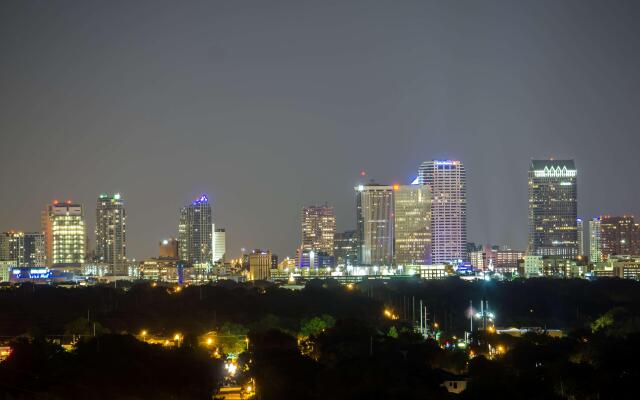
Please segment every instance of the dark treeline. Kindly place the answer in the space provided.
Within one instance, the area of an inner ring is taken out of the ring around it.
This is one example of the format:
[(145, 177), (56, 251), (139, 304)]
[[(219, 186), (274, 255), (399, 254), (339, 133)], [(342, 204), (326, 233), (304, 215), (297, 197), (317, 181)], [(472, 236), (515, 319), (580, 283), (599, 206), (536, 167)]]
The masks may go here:
[(505, 281), (486, 281), (466, 282), (456, 278), (446, 280), (430, 281), (391, 281), (387, 283), (379, 281), (369, 281), (360, 285), (360, 289), (373, 298), (394, 306), (401, 314), (403, 309), (410, 320), (412, 315), (412, 297), (416, 302), (422, 299), (429, 310), (430, 318), (439, 322), (445, 330), (458, 334), (470, 328), (467, 313), (469, 302), (473, 301), (474, 309), (479, 310), (481, 300), (487, 300), (491, 309), (497, 316), (497, 325), (503, 327), (516, 326), (554, 328), (569, 330), (588, 326), (590, 322), (613, 308), (622, 307), (632, 312), (640, 312), (640, 283), (632, 280), (610, 279), (601, 279), (594, 281), (579, 279), (536, 279)]
[[(640, 282), (618, 280), (534, 280), (503, 282), (468, 282), (452, 279), (441, 281), (369, 281), (352, 288), (329, 281), (311, 281), (304, 290), (294, 291), (264, 284), (255, 285), (226, 282), (182, 288), (139, 283), (128, 285), (69, 288), (26, 284), (0, 289), (0, 334), (11, 339), (12, 355), (0, 365), (0, 398), (15, 399), (46, 398), (90, 398), (171, 399), (210, 398), (222, 381), (220, 361), (198, 343), (197, 336), (213, 330), (222, 333), (217, 344), (223, 352), (241, 352), (240, 365), (249, 367), (243, 379), (255, 378), (259, 399), (346, 399), (455, 398), (442, 387), (444, 380), (463, 380), (469, 385), (459, 398), (574, 399), (629, 399), (640, 376), (637, 341), (640, 330)], [(501, 326), (535, 326), (564, 329), (568, 335), (560, 339), (537, 334), (518, 338), (505, 335), (475, 333), (471, 349), (449, 348), (443, 344), (468, 328), (466, 313), (471, 299), (477, 308), (480, 299), (487, 299)], [(428, 308), (431, 321), (438, 321), (443, 330), (441, 343), (419, 336), (412, 327), (413, 304), (421, 300)], [(144, 329), (155, 335), (183, 334), (178, 348), (171, 349), (138, 341), (134, 336)], [(46, 337), (70, 333), (83, 335), (73, 351), (66, 351)], [(391, 318), (382, 311), (390, 308), (399, 318)], [(489, 349), (504, 348), (498, 355)]]
[(173, 287), (153, 287), (147, 283), (136, 284), (126, 289), (103, 286), (70, 289), (51, 286), (24, 284), (19, 287), (0, 290), (0, 306), (4, 310), (0, 315), (0, 336), (20, 335), (36, 329), (41, 335), (62, 335), (69, 323), (79, 318), (97, 321), (114, 333), (137, 333), (142, 329), (161, 334), (172, 334), (176, 331), (199, 334), (209, 331), (226, 322), (238, 323), (249, 326), (257, 323), (266, 316), (278, 318), (279, 327), (297, 330), (302, 319), (326, 313), (337, 318), (354, 316), (377, 319), (381, 316), (382, 304), (357, 293), (348, 292), (333, 282), (316, 285), (301, 291), (294, 291), (272, 287), (262, 288), (225, 282), (216, 285), (194, 286), (187, 287), (176, 293)]
[(536, 326), (566, 329), (583, 327), (612, 308), (621, 307), (631, 310), (640, 310), (640, 283), (629, 280), (557, 280), (535, 279), (506, 282), (465, 282), (457, 279), (439, 281), (372, 281), (361, 283), (358, 290), (350, 291), (332, 281), (312, 281), (304, 291), (293, 291), (272, 287), (260, 288), (228, 282), (212, 285), (186, 287), (179, 293), (174, 293), (172, 287), (153, 287), (147, 283), (136, 284), (126, 289), (103, 286), (70, 289), (50, 286), (25, 284), (0, 290), (0, 336), (20, 335), (36, 328), (45, 335), (63, 334), (66, 324), (78, 318), (86, 318), (97, 321), (112, 331), (136, 333), (141, 329), (163, 332), (176, 330), (197, 332), (214, 328), (225, 321), (249, 325), (268, 315), (276, 316), (284, 328), (297, 329), (301, 319), (326, 313), (336, 318), (354, 317), (375, 320), (379, 319), (383, 305), (392, 306), (403, 319), (412, 319), (412, 298), (416, 305), (421, 298), (429, 310), (430, 318), (441, 322), (446, 331), (459, 334), (469, 326), (466, 315), (470, 299), (478, 308), (480, 299), (487, 299), (491, 308), (496, 313), (498, 326)]
[(210, 399), (222, 378), (223, 371), (220, 360), (213, 359), (203, 350), (195, 346), (186, 345), (176, 350), (169, 350), (156, 345), (149, 345), (129, 335), (116, 335), (108, 334), (80, 341), (72, 352), (67, 352), (57, 345), (38, 337), (29, 339), (21, 338), (12, 343), (13, 351), (11, 357), (0, 365), (0, 398), (7, 399), (202, 399)]

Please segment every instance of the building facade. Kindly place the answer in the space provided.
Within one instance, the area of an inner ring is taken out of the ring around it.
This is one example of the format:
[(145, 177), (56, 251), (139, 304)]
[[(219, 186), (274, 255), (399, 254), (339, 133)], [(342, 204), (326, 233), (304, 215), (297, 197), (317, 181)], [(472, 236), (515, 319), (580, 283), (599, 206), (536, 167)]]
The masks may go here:
[(180, 221), (178, 230), (179, 238), (179, 258), (191, 265), (212, 263), (213, 239), (212, 209), (206, 194), (202, 194), (199, 198), (195, 199), (192, 203), (182, 208), (180, 214)]
[(46, 266), (46, 256), (44, 234), (39, 232), (23, 232), (12, 231), (0, 233), (0, 261), (15, 261), (16, 267), (20, 268), (25, 267), (42, 267)]
[(336, 221), (333, 207), (326, 205), (316, 205), (304, 207), (301, 213), (301, 230), (302, 234), (301, 243), (301, 249), (304, 251), (310, 251), (321, 252), (333, 256), (334, 250), (334, 238), (336, 231)]
[(162, 240), (159, 244), (159, 258), (163, 259), (167, 259), (178, 260), (179, 258), (179, 252), (178, 248), (179, 248), (178, 240), (174, 238), (171, 238)]
[(349, 230), (347, 231), (336, 233), (334, 240), (334, 254), (335, 260), (338, 265), (358, 265), (358, 258), (359, 244), (357, 232), (356, 230)]
[(468, 255), (466, 250), (467, 242), (467, 211), (466, 188), (466, 172), (462, 162), (455, 160), (435, 160), (422, 163), (419, 168), (418, 175), (418, 182), (422, 185), (428, 185), (431, 191), (432, 204), (431, 206), (432, 262), (436, 264), (443, 263), (453, 263), (466, 260)]
[(620, 255), (640, 255), (640, 227), (636, 224), (633, 216), (607, 216), (600, 216), (600, 248), (603, 261), (611, 256)]
[(356, 195), (357, 225), (359, 244), (358, 259), (361, 265), (392, 265), (394, 257), (393, 251), (394, 247), (394, 214), (393, 187), (372, 183), (355, 187)]
[(601, 223), (600, 218), (594, 218), (589, 221), (589, 236), (590, 240), (589, 245), (589, 261), (592, 263), (598, 263), (602, 261), (601, 236)]
[(394, 248), (395, 262), (399, 265), (431, 265), (431, 198), (429, 187), (424, 185), (394, 185), (394, 233), (395, 237)]
[(529, 171), (528, 184), (529, 255), (554, 256), (560, 256), (564, 258), (575, 258), (578, 254), (577, 209), (577, 171), (573, 160), (532, 160)]
[(214, 243), (213, 244), (213, 263), (224, 263), (226, 254), (226, 230), (222, 228), (217, 228), (216, 229), (214, 225), (213, 239)]
[(578, 251), (578, 256), (584, 256), (585, 254), (584, 228), (583, 220), (579, 218), (578, 217), (576, 227), (577, 225), (577, 229)]
[(79, 269), (84, 262), (87, 250), (87, 238), (83, 207), (81, 204), (76, 204), (70, 201), (63, 203), (55, 201), (51, 204), (47, 205), (43, 213), (43, 229), (45, 237), (45, 243), (47, 264), (50, 268), (65, 269)]
[(126, 242), (126, 216), (123, 199), (119, 193), (114, 194), (100, 194), (97, 200), (96, 215), (96, 247), (95, 252), (97, 261), (109, 265), (113, 275), (127, 275)]
[(270, 271), (272, 267), (273, 261), (272, 253), (270, 251), (258, 250), (254, 250), (249, 256), (249, 275), (248, 279), (252, 281), (259, 280), (268, 280), (270, 277)]

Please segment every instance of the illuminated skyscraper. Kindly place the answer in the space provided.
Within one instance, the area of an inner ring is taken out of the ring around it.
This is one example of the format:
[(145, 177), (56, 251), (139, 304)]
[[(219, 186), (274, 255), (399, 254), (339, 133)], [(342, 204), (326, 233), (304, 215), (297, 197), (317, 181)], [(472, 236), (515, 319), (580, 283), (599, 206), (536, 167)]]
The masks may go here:
[(584, 231), (584, 227), (582, 219), (578, 218), (577, 221), (577, 229), (578, 251), (578, 256), (583, 256), (585, 253)]
[(531, 160), (528, 182), (528, 190), (529, 204), (528, 208), (529, 220), (529, 254), (542, 256), (553, 255), (560, 256), (564, 258), (575, 258), (578, 254), (577, 211), (577, 171), (573, 160)]
[(360, 249), (358, 257), (359, 261), (362, 265), (392, 265), (393, 261), (394, 233), (393, 202), (393, 187), (371, 183), (370, 184), (356, 186), (357, 227)]
[(126, 215), (123, 200), (119, 193), (113, 194), (100, 194), (97, 200), (96, 217), (96, 256), (99, 262), (109, 265), (110, 272), (116, 275), (125, 275), (128, 273), (126, 259)]
[(462, 162), (455, 160), (435, 160), (423, 162), (420, 166), (418, 173), (418, 184), (430, 186), (432, 203), (431, 207), (432, 263), (438, 263), (455, 262), (459, 260), (466, 260), (468, 256), (466, 249), (467, 239), (466, 172)]
[(590, 237), (589, 250), (589, 261), (592, 263), (597, 263), (602, 261), (601, 234), (601, 223), (600, 218), (593, 218), (589, 223), (589, 233)]
[(212, 209), (206, 194), (202, 194), (201, 196), (188, 205), (182, 208), (180, 213), (179, 236), (179, 251), (180, 259), (190, 264), (199, 264), (212, 263), (213, 228), (212, 221)]
[(213, 262), (224, 262), (226, 253), (226, 230), (222, 228), (215, 228), (214, 224), (213, 241)]
[(431, 264), (431, 198), (428, 186), (416, 185), (394, 185), (394, 201), (395, 245), (394, 252), (396, 264), (401, 265), (408, 265), (412, 264), (425, 265)]
[(336, 230), (336, 221), (333, 208), (325, 204), (324, 206), (310, 206), (302, 208), (301, 219), (302, 243), (300, 248), (304, 251), (312, 251), (325, 253), (328, 255), (334, 255), (334, 238)]
[(600, 216), (601, 252), (603, 260), (607, 260), (610, 256), (619, 255), (640, 255), (640, 229), (634, 220), (634, 216)]
[(55, 201), (51, 204), (47, 205), (43, 213), (43, 229), (45, 236), (45, 242), (47, 261), (48, 266), (52, 268), (69, 269), (78, 269), (85, 260), (87, 244), (86, 228), (83, 210), (83, 206), (79, 204), (75, 204), (70, 201), (63, 203)]

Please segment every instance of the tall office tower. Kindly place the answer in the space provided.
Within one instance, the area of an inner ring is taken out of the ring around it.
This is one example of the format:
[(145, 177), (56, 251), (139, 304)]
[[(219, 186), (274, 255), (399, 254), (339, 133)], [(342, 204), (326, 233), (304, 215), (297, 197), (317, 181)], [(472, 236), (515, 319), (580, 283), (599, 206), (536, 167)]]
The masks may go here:
[(393, 261), (394, 233), (393, 188), (389, 186), (372, 183), (365, 185), (360, 185), (356, 187), (357, 226), (359, 243), (359, 250), (358, 259), (361, 265), (392, 265)]
[(178, 244), (178, 240), (174, 238), (171, 238), (162, 240), (159, 244), (159, 257), (162, 259), (170, 259), (177, 260), (179, 257)]
[(76, 204), (69, 201), (62, 203), (55, 201), (51, 204), (47, 205), (43, 213), (43, 229), (45, 236), (46, 257), (48, 266), (52, 268), (79, 268), (85, 260), (87, 245), (86, 227), (84, 218), (83, 207), (81, 204)]
[(225, 259), (226, 251), (226, 230), (222, 228), (215, 228), (215, 224), (213, 228), (214, 229), (213, 236), (213, 262), (220, 262), (224, 263)]
[(573, 160), (532, 160), (529, 171), (528, 184), (529, 254), (544, 256), (552, 255), (567, 258), (575, 258), (578, 254), (577, 213), (577, 171)]
[(602, 261), (601, 236), (601, 223), (600, 218), (594, 218), (589, 221), (589, 235), (590, 239), (589, 248), (589, 259), (591, 263), (597, 263)]
[(455, 160), (435, 160), (423, 162), (420, 166), (418, 173), (418, 183), (430, 186), (432, 202), (431, 209), (432, 263), (439, 263), (456, 262), (460, 260), (466, 260), (468, 256), (466, 249), (467, 243), (467, 214), (466, 191), (466, 172), (462, 162)]
[(126, 215), (123, 200), (119, 193), (113, 194), (100, 194), (97, 200), (96, 217), (96, 226), (95, 230), (96, 238), (96, 248), (95, 253), (99, 262), (109, 265), (110, 272), (115, 275), (125, 275), (128, 273), (126, 259)]
[(180, 259), (190, 264), (199, 264), (212, 263), (213, 226), (212, 221), (212, 209), (206, 194), (203, 194), (190, 204), (182, 208), (180, 213), (179, 236), (179, 252)]
[(603, 260), (607, 260), (610, 256), (617, 255), (640, 255), (640, 234), (638, 225), (635, 222), (633, 216), (600, 216), (601, 250)]
[(267, 250), (254, 250), (249, 256), (249, 280), (265, 280), (269, 279), (270, 275), (270, 270), (272, 267), (274, 260), (271, 252)]
[(320, 206), (310, 206), (302, 208), (301, 217), (301, 222), (302, 240), (301, 249), (304, 251), (312, 251), (325, 253), (328, 255), (334, 255), (334, 238), (336, 230), (336, 221), (333, 208), (326, 205)]
[(577, 230), (578, 252), (578, 256), (583, 256), (585, 253), (584, 231), (584, 227), (582, 219), (578, 218), (577, 221)]
[(396, 264), (401, 265), (408, 265), (412, 264), (423, 265), (431, 265), (431, 198), (428, 186), (414, 185), (394, 185), (394, 223), (395, 245), (394, 252)]
[(357, 232), (356, 230), (350, 230), (348, 231), (336, 233), (334, 239), (334, 252), (335, 262), (339, 265), (358, 265), (358, 254), (359, 244)]

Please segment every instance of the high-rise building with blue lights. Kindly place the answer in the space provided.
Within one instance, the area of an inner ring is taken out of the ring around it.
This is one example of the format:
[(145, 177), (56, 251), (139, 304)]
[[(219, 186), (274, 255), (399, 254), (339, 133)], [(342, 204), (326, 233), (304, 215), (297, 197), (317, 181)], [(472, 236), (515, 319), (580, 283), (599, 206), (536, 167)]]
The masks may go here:
[(419, 168), (417, 180), (419, 184), (429, 186), (431, 193), (431, 233), (432, 237), (431, 250), (433, 263), (449, 263), (467, 259), (466, 247), (467, 243), (467, 211), (466, 188), (466, 172), (462, 162), (455, 160), (433, 160), (423, 162)]
[(212, 209), (207, 194), (202, 194), (190, 204), (182, 208), (180, 212), (180, 219), (178, 231), (179, 241), (179, 253), (180, 259), (190, 264), (211, 264), (213, 261), (213, 236)]

